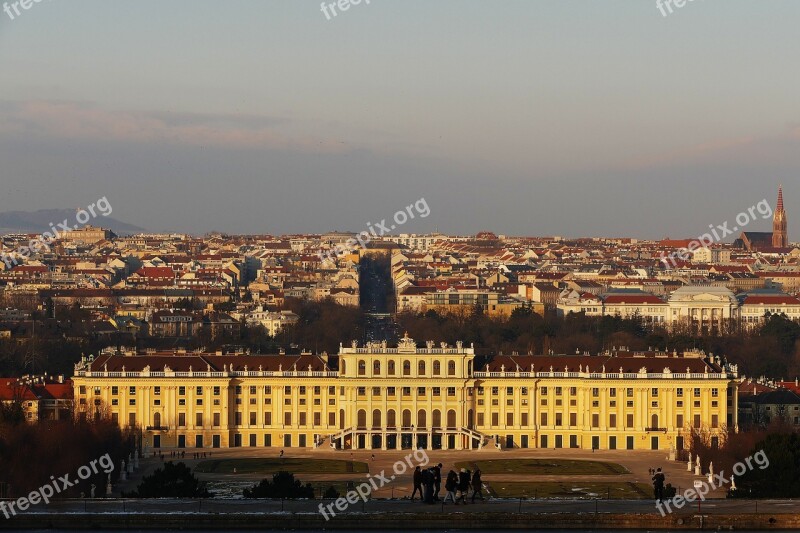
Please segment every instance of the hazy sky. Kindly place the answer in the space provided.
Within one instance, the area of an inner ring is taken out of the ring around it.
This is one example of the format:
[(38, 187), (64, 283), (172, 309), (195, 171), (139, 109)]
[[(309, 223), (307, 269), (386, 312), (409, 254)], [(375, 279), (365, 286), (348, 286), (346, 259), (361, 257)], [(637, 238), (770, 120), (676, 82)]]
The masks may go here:
[[(765, 198), (774, 203), (778, 184), (783, 182), (792, 241), (800, 238), (800, 42), (798, 0), (695, 0), (664, 18), (653, 0), (371, 0), (327, 20), (317, 0), (187, 1), (43, 0), (13, 19), (0, 11), (0, 211), (80, 207), (107, 196), (116, 218), (154, 230), (272, 233), (362, 229), (424, 196), (432, 212), (428, 218), (407, 223), (401, 230), (473, 233), (482, 230), (519, 235), (694, 237)], [(770, 231), (770, 222), (758, 221), (747, 229)]]

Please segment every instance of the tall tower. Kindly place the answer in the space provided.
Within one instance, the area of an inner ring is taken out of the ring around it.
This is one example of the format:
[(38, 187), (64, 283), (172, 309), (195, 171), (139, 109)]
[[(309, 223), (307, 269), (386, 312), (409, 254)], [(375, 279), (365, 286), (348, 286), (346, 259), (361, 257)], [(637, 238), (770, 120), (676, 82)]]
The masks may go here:
[(788, 247), (787, 223), (786, 214), (784, 208), (782, 189), (782, 185), (779, 187), (777, 205), (774, 214), (773, 227), (772, 246), (778, 248), (783, 248)]

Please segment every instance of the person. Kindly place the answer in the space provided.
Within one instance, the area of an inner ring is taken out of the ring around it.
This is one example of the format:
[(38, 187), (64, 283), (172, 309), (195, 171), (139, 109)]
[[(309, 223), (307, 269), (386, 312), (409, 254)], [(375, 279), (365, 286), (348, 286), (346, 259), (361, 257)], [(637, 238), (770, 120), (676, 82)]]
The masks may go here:
[(411, 501), (413, 501), (416, 494), (419, 489), (421, 501), (423, 499), (422, 482), (422, 476), (421, 467), (417, 466), (413, 474), (413, 485), (414, 489), (411, 497)]
[(472, 501), (474, 504), (476, 495), (479, 495), (481, 500), (485, 500), (484, 496), (482, 492), (482, 487), (481, 472), (478, 467), (472, 477), (472, 489), (473, 487)]
[(458, 475), (455, 471), (451, 469), (448, 474), (445, 483), (445, 488), (447, 493), (442, 504), (447, 503), (449, 497), (452, 499), (453, 503), (457, 505), (456, 496), (456, 492), (458, 485), (459, 480)]
[(279, 456), (281, 458), (283, 458), (284, 454), (284, 450), (281, 450)]
[(466, 505), (466, 497), (468, 493), (470, 486), (470, 472), (464, 468), (462, 468), (459, 475), (459, 480), (458, 489), (460, 493), (459, 498)]
[(422, 482), (424, 489), (424, 503), (429, 504), (433, 504), (434, 502), (433, 496), (434, 488), (434, 473), (433, 468), (426, 468), (422, 473)]
[(655, 474), (652, 478), (654, 488), (655, 498), (659, 502), (663, 501), (664, 489), (665, 476), (662, 472), (661, 468), (658, 468)]
[(375, 453), (371, 454), (371, 461), (373, 461), (374, 463), (375, 458), (375, 454), (373, 454)]
[(434, 480), (433, 478), (433, 501), (440, 501), (439, 495), (440, 493), (442, 477), (441, 473), (442, 471), (442, 464), (440, 463), (433, 467)]

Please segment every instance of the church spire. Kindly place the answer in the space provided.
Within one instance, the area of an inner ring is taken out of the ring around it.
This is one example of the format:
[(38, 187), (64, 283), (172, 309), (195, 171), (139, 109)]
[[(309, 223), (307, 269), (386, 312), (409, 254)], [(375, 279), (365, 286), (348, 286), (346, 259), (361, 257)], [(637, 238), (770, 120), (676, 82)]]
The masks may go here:
[(774, 213), (773, 226), (772, 245), (776, 248), (785, 248), (789, 245), (787, 229), (787, 220), (783, 200), (782, 185), (779, 185), (778, 196), (776, 208)]

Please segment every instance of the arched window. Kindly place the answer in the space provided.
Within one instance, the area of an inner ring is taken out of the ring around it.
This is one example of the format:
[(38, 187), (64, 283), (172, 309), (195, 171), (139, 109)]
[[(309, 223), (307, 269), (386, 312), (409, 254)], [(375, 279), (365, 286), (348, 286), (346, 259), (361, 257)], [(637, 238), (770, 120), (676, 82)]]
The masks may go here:
[(654, 428), (658, 428), (658, 414), (653, 414), (651, 418), (651, 427)]
[(402, 422), (402, 426), (405, 428), (410, 428), (412, 424), (411, 417), (411, 411), (407, 409), (403, 411)]
[(418, 366), (418, 375), (420, 376), (424, 376), (425, 374), (425, 362), (423, 361), (419, 361)]
[(403, 362), (403, 375), (408, 377), (411, 373), (411, 365), (410, 361), (407, 360)]
[(451, 429), (456, 428), (457, 423), (456, 420), (456, 411), (452, 409), (448, 411), (447, 418), (447, 427)]
[(372, 418), (372, 425), (373, 429), (379, 429), (381, 426), (381, 412), (378, 408), (373, 411)]
[(366, 372), (366, 365), (364, 361), (359, 359), (358, 364), (358, 375), (360, 376), (364, 376)]
[(346, 360), (342, 359), (340, 361), (340, 373), (341, 375), (345, 375), (346, 371), (345, 369), (346, 369), (345, 361)]
[(394, 360), (390, 360), (387, 365), (388, 375), (395, 375), (395, 362)]
[(381, 371), (381, 365), (380, 361), (375, 360), (373, 364), (373, 375), (376, 376), (380, 375)]
[(362, 409), (358, 411), (357, 420), (358, 421), (357, 425), (359, 429), (365, 429), (367, 425), (367, 416), (366, 411)]
[(155, 428), (160, 428), (161, 426), (161, 417), (160, 413), (156, 412), (153, 416), (153, 424)]
[(441, 426), (441, 414), (440, 410), (437, 409), (433, 411), (432, 416), (432, 427), (435, 428), (440, 428)]
[(433, 362), (433, 376), (437, 376), (441, 374), (441, 366), (440, 361), (437, 360)]
[(455, 361), (449, 361), (448, 364), (448, 375), (450, 376), (454, 376), (456, 372), (456, 365)]
[(426, 415), (426, 411), (422, 409), (421, 408), (418, 412), (417, 423), (417, 427), (420, 428), (426, 428), (427, 426)]
[(392, 409), (391, 409), (387, 411), (387, 427), (390, 428), (395, 428), (396, 426), (396, 412)]

